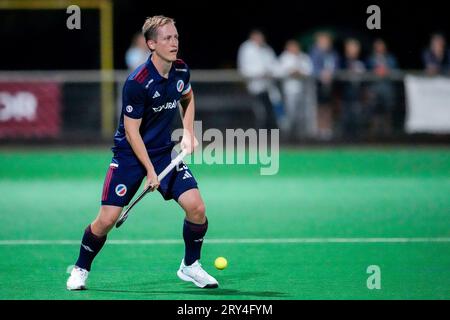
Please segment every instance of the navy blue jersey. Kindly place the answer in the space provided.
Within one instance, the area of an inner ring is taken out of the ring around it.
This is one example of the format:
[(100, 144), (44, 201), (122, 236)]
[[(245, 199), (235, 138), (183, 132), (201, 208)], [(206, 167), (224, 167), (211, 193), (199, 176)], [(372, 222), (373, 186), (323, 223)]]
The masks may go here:
[(161, 76), (151, 60), (151, 55), (146, 63), (138, 67), (127, 79), (123, 88), (122, 103), (122, 110), (119, 125), (115, 134), (113, 152), (128, 153), (132, 153), (133, 151), (125, 136), (124, 115), (134, 119), (142, 119), (140, 128), (140, 132), (147, 150), (150, 155), (164, 152), (172, 148), (174, 144), (171, 140), (171, 124), (176, 114), (179, 114), (178, 107), (178, 103), (183, 95), (189, 94), (191, 89), (190, 82), (190, 73), (187, 65), (181, 59), (177, 60), (173, 63), (167, 79)]

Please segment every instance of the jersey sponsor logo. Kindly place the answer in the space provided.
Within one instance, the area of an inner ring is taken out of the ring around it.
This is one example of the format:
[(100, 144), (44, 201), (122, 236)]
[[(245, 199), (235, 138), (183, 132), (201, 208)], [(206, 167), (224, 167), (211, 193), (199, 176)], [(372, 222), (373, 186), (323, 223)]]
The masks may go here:
[(166, 104), (153, 108), (154, 112), (159, 112), (163, 110), (164, 109), (172, 109), (177, 107), (178, 101), (179, 100), (175, 100), (172, 102), (167, 102)]
[(180, 79), (177, 83), (177, 88), (178, 92), (182, 92), (184, 87), (184, 82), (181, 80)]
[(117, 185), (115, 189), (115, 193), (119, 196), (122, 197), (126, 194), (127, 190), (127, 188), (124, 184), (121, 184)]
[(154, 99), (158, 97), (160, 97), (160, 93), (157, 91), (156, 91), (153, 96), (152, 98)]
[(129, 114), (130, 113), (133, 111), (133, 107), (130, 105), (129, 104), (126, 108), (126, 110)]
[(180, 69), (176, 68), (175, 70), (178, 72), (186, 72), (189, 70), (185, 69)]

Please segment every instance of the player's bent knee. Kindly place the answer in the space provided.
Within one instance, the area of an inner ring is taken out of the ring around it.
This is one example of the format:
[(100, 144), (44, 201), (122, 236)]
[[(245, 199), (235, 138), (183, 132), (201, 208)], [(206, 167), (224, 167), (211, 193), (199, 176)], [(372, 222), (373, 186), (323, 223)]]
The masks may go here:
[(107, 207), (103, 206), (100, 210), (100, 212), (97, 218), (94, 222), (95, 226), (95, 229), (102, 233), (107, 233), (115, 224), (121, 212), (122, 208), (118, 207)]
[(203, 202), (197, 207), (197, 213), (198, 211), (199, 215), (205, 216), (206, 210), (206, 208)]
[(205, 206), (203, 202), (201, 202), (197, 204), (190, 210), (189, 209), (188, 216), (190, 220), (191, 220), (195, 223), (204, 223), (206, 210)]
[(204, 216), (206, 211), (206, 208), (203, 202), (201, 202), (195, 206), (193, 211), (194, 215), (199, 216)]
[(113, 227), (115, 222), (110, 219), (101, 218), (97, 218), (91, 225), (91, 229), (94, 234), (98, 236), (103, 236), (107, 234), (112, 228)]
[(116, 218), (112, 216), (101, 217), (100, 221), (102, 225), (105, 229), (110, 229), (116, 222), (117, 218)]

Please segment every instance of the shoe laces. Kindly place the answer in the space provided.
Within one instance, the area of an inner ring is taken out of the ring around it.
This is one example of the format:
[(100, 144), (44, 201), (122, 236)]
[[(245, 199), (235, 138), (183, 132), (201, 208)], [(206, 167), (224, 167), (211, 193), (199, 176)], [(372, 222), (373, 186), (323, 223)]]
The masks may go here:
[(88, 275), (88, 271), (84, 269), (80, 268), (76, 268), (76, 269), (80, 276), (81, 277), (84, 279), (86, 279)]
[(198, 262), (197, 262), (191, 266), (191, 270), (193, 270), (194, 274), (203, 278), (208, 278), (209, 275), (208, 274), (202, 267), (202, 265)]

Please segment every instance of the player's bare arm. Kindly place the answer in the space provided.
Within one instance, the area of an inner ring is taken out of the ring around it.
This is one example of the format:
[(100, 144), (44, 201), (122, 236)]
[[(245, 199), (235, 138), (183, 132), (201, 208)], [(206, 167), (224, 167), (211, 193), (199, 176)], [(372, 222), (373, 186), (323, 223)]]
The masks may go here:
[(148, 185), (152, 185), (151, 191), (152, 191), (158, 188), (159, 184), (158, 178), (147, 152), (146, 148), (139, 131), (142, 119), (135, 119), (125, 116), (124, 117), (124, 122), (126, 138), (130, 144), (133, 150), (137, 157), (144, 166), (147, 172), (147, 177), (145, 185), (145, 189)]
[(181, 107), (181, 114), (183, 125), (184, 130), (183, 131), (183, 137), (181, 143), (181, 148), (185, 150), (189, 153), (192, 153), (198, 144), (198, 142), (194, 134), (195, 105), (194, 96), (192, 89), (188, 93), (183, 96), (180, 101)]

